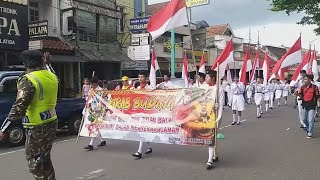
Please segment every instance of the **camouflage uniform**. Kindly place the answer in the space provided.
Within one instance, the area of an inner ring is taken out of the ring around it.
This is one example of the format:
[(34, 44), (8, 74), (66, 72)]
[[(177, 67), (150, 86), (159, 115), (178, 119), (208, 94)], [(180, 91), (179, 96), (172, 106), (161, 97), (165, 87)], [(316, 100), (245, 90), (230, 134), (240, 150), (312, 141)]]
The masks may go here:
[[(30, 173), (32, 173), (36, 180), (55, 180), (55, 172), (52, 163), (50, 154), (53, 142), (56, 137), (56, 131), (58, 123), (56, 119), (55, 121), (40, 125), (26, 128), (26, 138), (25, 151)], [(20, 77), (18, 81), (18, 92), (16, 101), (12, 107), (7, 119), (12, 123), (16, 123), (22, 119), (26, 114), (27, 109), (32, 100), (36, 90), (32, 83), (26, 78), (24, 73)], [(44, 68), (39, 68), (37, 69), (33, 69), (33, 71), (42, 70)], [(32, 71), (30, 71), (25, 73), (29, 73)]]

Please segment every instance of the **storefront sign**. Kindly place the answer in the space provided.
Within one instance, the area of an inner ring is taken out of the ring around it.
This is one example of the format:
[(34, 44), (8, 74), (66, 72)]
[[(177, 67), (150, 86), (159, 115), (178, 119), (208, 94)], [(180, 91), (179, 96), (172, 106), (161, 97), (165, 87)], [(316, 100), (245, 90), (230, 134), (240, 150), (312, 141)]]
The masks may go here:
[(141, 18), (138, 18), (130, 19), (130, 31), (133, 32), (145, 31), (147, 27), (147, 24), (149, 20), (149, 17), (145, 17)]
[(131, 44), (132, 46), (147, 45), (149, 44), (149, 33), (142, 33), (138, 34), (132, 34), (132, 40)]
[(43, 41), (41, 40), (37, 40), (35, 41), (29, 41), (29, 50), (39, 50), (43, 48)]
[(188, 8), (189, 7), (190, 9), (190, 7), (201, 6), (210, 4), (210, 0), (186, 0), (186, 4)]
[(4, 1), (2, 0), (1, 4), (0, 5), (0, 49), (7, 49), (24, 50), (28, 48), (28, 28), (27, 30), (28, 24), (28, 6), (25, 5), (28, 4), (24, 1), (16, 1), (12, 2), (8, 0)]
[(145, 61), (150, 60), (150, 46), (148, 45), (144, 45), (142, 46), (129, 46), (128, 49), (128, 57), (132, 59), (133, 60), (143, 60)]
[[(164, 52), (170, 53), (171, 51), (171, 40), (169, 39), (168, 41), (163, 44), (164, 50)], [(175, 43), (175, 49), (183, 47), (182, 46), (182, 44), (180, 43)]]
[(91, 12), (108, 16), (119, 19), (122, 17), (121, 13), (116, 11), (112, 10), (97, 6), (81, 2), (77, 1), (72, 1), (72, 7), (75, 8), (86, 11)]
[(190, 89), (170, 90), (138, 91), (125, 90), (115, 91), (91, 91), (86, 103), (83, 118), (84, 122), (79, 135), (89, 137), (95, 137), (99, 135), (103, 138), (158, 143), (184, 145), (195, 145), (202, 146), (215, 145), (216, 116), (214, 109), (215, 96), (212, 95), (216, 93), (214, 88), (206, 90), (198, 88), (188, 88)]
[(148, 65), (147, 61), (133, 61), (129, 62), (122, 62), (122, 70), (148, 70)]
[[(175, 71), (178, 72), (182, 72), (183, 64), (182, 62), (177, 62), (175, 65)], [(197, 70), (195, 65), (192, 63), (188, 63), (188, 72), (193, 72)]]
[(39, 22), (35, 22), (29, 23), (29, 38), (33, 38), (46, 37), (48, 36), (48, 21), (43, 21)]
[[(200, 62), (202, 57), (203, 51), (194, 51), (194, 54), (196, 62)], [(193, 62), (192, 51), (193, 50), (186, 50), (187, 58), (189, 62)], [(208, 55), (207, 51), (204, 51), (205, 55), (205, 62), (208, 62)]]

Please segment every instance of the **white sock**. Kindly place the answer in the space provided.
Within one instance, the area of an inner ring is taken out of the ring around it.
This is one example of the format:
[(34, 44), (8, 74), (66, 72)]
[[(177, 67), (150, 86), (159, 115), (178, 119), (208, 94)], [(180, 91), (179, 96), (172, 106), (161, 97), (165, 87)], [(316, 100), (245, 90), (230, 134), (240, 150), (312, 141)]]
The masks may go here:
[(89, 146), (90, 144), (92, 147), (95, 139), (93, 136), (90, 140)]
[(260, 104), (259, 108), (260, 110), (260, 114), (264, 113), (262, 111), (262, 106)]
[(257, 117), (260, 116), (260, 107), (257, 107)]
[(241, 116), (238, 116), (238, 122), (240, 122), (241, 118)]
[(139, 147), (137, 153), (138, 151), (141, 155), (143, 147), (143, 142), (141, 140), (139, 143)]
[(147, 148), (151, 148), (151, 146), (150, 142), (146, 142), (147, 146)]
[(233, 122), (236, 122), (236, 114), (233, 114)]
[(285, 105), (287, 105), (287, 100), (285, 100)]
[(267, 103), (265, 103), (265, 108), (267, 113), (268, 112), (269, 104)]
[(213, 162), (214, 154), (214, 147), (213, 146), (209, 146), (208, 151), (209, 153), (208, 162), (212, 162), (211, 163)]

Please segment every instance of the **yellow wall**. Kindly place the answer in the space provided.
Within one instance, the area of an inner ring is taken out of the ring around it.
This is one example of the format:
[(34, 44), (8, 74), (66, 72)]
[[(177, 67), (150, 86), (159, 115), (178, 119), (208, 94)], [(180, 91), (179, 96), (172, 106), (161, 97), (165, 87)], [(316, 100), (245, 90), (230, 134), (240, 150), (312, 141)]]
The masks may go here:
[[(118, 6), (120, 6), (124, 7), (125, 17), (125, 29), (124, 33), (118, 33), (118, 39), (120, 43), (124, 41), (126, 38), (126, 40), (123, 45), (125, 47), (129, 46), (131, 43), (131, 36), (129, 31), (130, 25), (130, 19), (134, 18), (134, 0), (116, 0)], [(140, 0), (144, 2), (142, 4), (143, 10), (145, 13), (145, 5), (144, 5), (146, 0)]]

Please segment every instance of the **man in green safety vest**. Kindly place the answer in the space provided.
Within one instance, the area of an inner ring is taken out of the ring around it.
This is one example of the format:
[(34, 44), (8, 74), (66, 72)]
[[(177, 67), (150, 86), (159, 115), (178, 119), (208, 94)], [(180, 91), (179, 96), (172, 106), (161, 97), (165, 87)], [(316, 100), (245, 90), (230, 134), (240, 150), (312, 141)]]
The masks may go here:
[(16, 123), (22, 119), (23, 126), (26, 130), (26, 145), (25, 152), (30, 171), (32, 173), (36, 180), (55, 180), (55, 174), (50, 155), (54, 139), (56, 138), (57, 121), (57, 117), (55, 109), (57, 100), (58, 86), (58, 79), (53, 70), (50, 64), (51, 62), (51, 58), (49, 53), (42, 54), (40, 51), (32, 50), (27, 50), (22, 53), (24, 64), (27, 69), (20, 77), (17, 84), (18, 89), (17, 98), (8, 116), (1, 127), (0, 136), (0, 140), (4, 140), (8, 129), (15, 123)]

